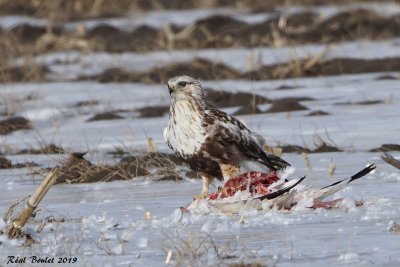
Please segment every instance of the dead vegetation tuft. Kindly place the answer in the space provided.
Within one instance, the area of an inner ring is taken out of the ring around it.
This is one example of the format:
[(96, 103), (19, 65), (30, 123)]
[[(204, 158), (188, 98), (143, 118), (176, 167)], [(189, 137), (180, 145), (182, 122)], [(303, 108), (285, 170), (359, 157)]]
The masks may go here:
[(12, 165), (11, 161), (4, 157), (0, 156), (0, 169), (5, 169), (12, 168)]
[(393, 233), (400, 233), (400, 224), (396, 223), (397, 222), (392, 222), (389, 227), (389, 231)]
[(22, 117), (13, 117), (0, 121), (0, 135), (6, 135), (11, 133), (15, 131), (22, 130), (31, 129), (32, 127), (30, 121)]
[(50, 144), (46, 145), (37, 149), (33, 148), (23, 149), (19, 150), (16, 154), (64, 154), (65, 152), (63, 148), (58, 146), (54, 144)]
[[(300, 5), (304, 6), (325, 5), (336, 4), (334, 5), (348, 4), (349, 0), (338, 0), (334, 1), (320, 0), (303, 0), (305, 1), (292, 0), (283, 2), (279, 0), (271, 0), (267, 1), (261, 0), (250, 0), (246, 1), (238, 0), (190, 0), (186, 1), (176, 0), (121, 0), (117, 1), (109, 0), (61, 0), (49, 2), (45, 0), (4, 0), (0, 2), (0, 15), (22, 15), (64, 21), (111, 17), (126, 15), (134, 11), (142, 11), (172, 9), (216, 8), (219, 7), (225, 7), (238, 8), (255, 12), (260, 12), (271, 11), (282, 5)], [(350, 3), (369, 2), (372, 0), (351, 0)], [(304, 20), (310, 20), (310, 16), (304, 16)], [(295, 19), (293, 23), (298, 22)]]
[(59, 178), (57, 179), (56, 183), (82, 183), (105, 182), (120, 180), (129, 180), (135, 177), (144, 176), (157, 176), (159, 180), (181, 180), (182, 178), (181, 174), (176, 170), (176, 166), (182, 164), (176, 156), (167, 154), (157, 153), (149, 153), (143, 156), (130, 156), (124, 157), (117, 163), (113, 165), (94, 164), (84, 158), (84, 154), (80, 153), (76, 153), (71, 155), (69, 159), (61, 165)]
[(378, 148), (370, 149), (369, 152), (383, 152), (396, 151), (400, 151), (400, 144), (383, 144)]
[[(77, 80), (96, 80), (103, 83), (120, 82), (132, 82), (155, 83), (165, 82), (171, 77), (184, 74), (204, 80), (239, 79), (262, 80), (291, 78), (296, 77), (308, 77), (366, 73), (371, 72), (400, 71), (400, 58), (371, 59), (362, 59), (340, 58), (323, 61), (323, 58), (314, 59), (316, 56), (309, 59), (300, 59), (287, 63), (283, 63), (272, 65), (264, 65), (257, 69), (248, 72), (242, 73), (222, 63), (216, 63), (203, 59), (198, 58), (188, 62), (183, 62), (175, 63), (161, 67), (157, 67), (144, 72), (127, 71), (119, 68), (108, 69), (99, 74), (79, 76)], [(368, 102), (364, 101), (357, 104), (375, 104), (380, 102)], [(218, 93), (212, 93), (212, 96), (218, 97)], [(312, 65), (308, 64), (312, 61)]]
[(100, 121), (109, 120), (124, 119), (124, 117), (117, 114), (118, 113), (110, 112), (102, 112), (104, 113), (100, 113), (96, 114), (92, 117), (87, 120), (87, 122)]

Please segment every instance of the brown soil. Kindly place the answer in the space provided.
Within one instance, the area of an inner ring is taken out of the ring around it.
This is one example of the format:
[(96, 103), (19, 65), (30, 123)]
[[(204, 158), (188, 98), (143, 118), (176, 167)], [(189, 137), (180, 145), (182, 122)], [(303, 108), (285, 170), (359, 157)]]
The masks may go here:
[(151, 27), (146, 26), (142, 26), (136, 29), (132, 32), (128, 32), (122, 31), (112, 26), (105, 25), (101, 25), (96, 27), (88, 32), (85, 38), (92, 42), (96, 44), (94, 48), (97, 50), (113, 52), (136, 51), (150, 51), (160, 49), (166, 47), (162, 47), (155, 40), (159, 39), (159, 30)]
[(46, 81), (46, 74), (50, 72), (46, 66), (40, 66), (33, 64), (29, 66), (16, 67), (12, 67), (0, 68), (0, 83), (26, 82), (37, 82)]
[(38, 149), (23, 149), (17, 152), (17, 154), (63, 154), (65, 153), (64, 149), (53, 144), (50, 144), (46, 146)]
[(381, 147), (377, 148), (375, 148), (368, 151), (370, 152), (383, 152), (396, 151), (400, 151), (400, 145), (398, 144), (382, 144)]
[(226, 65), (219, 63), (215, 63), (202, 59), (194, 59), (193, 61), (189, 62), (176, 63), (162, 67), (158, 67), (144, 73), (130, 72), (115, 68), (104, 71), (103, 73), (92, 76), (82, 76), (78, 79), (94, 79), (100, 82), (106, 83), (107, 82), (133, 82), (156, 83), (165, 82), (171, 77), (179, 75), (187, 75), (205, 80), (224, 79), (233, 79), (241, 76), (239, 73)]
[(279, 101), (274, 101), (273, 103), (265, 113), (287, 112), (298, 111), (304, 110), (308, 110), (309, 109), (305, 106), (296, 101), (288, 100), (277, 100)]
[(257, 70), (246, 73), (242, 75), (242, 78), (254, 80), (280, 79), (296, 77), (308, 77), (323, 76), (347, 74), (353, 74), (373, 72), (400, 71), (400, 58), (370, 59), (337, 58), (326, 61), (319, 62), (307, 69), (302, 68), (306, 63), (306, 61), (302, 60), (294, 62), (272, 65), (264, 66)]
[(392, 75), (382, 75), (378, 77), (377, 76), (376, 80), (397, 80), (400, 78)]
[(271, 101), (265, 97), (258, 95), (245, 92), (239, 92), (233, 93), (220, 90), (206, 89), (206, 97), (209, 103), (218, 107), (226, 107), (256, 105), (267, 103), (270, 103)]
[(278, 87), (277, 86), (276, 90), (289, 90), (294, 89), (299, 87), (297, 87), (286, 85), (282, 85)]
[(315, 149), (310, 153), (319, 153), (336, 152), (341, 152), (344, 151), (338, 148), (325, 143), (326, 142), (323, 142)]
[(143, 118), (161, 117), (169, 111), (169, 106), (149, 106), (147, 107), (140, 108), (135, 110), (140, 113), (140, 117)]
[(242, 106), (239, 110), (234, 113), (233, 115), (248, 115), (264, 113), (256, 106), (252, 105), (245, 105), (247, 106)]
[(95, 115), (86, 121), (89, 122), (95, 121), (108, 120), (122, 119), (125, 118), (115, 113), (111, 112), (103, 112), (105, 113), (100, 113)]
[(310, 112), (307, 116), (321, 116), (330, 115), (330, 113), (320, 110), (318, 110)]
[(297, 153), (299, 154), (304, 152), (305, 153), (309, 153), (312, 151), (308, 149), (301, 146), (295, 145), (284, 145), (282, 146), (278, 146), (283, 149), (282, 150), (283, 153)]
[(12, 132), (20, 130), (30, 129), (32, 128), (29, 120), (26, 119), (22, 117), (13, 117), (0, 121), (0, 135), (6, 135)]
[(384, 101), (382, 100), (362, 100), (364, 101), (354, 102), (344, 102), (334, 103), (337, 105), (371, 105), (384, 103)]
[(12, 168), (12, 165), (11, 161), (4, 157), (0, 156), (0, 169), (5, 169)]
[[(353, 10), (348, 12), (344, 12), (322, 21), (312, 12), (299, 13), (290, 15), (286, 20), (286, 26), (282, 29), (278, 28), (279, 16), (257, 24), (248, 24), (230, 17), (222, 16), (213, 16), (196, 21), (193, 25), (179, 26), (171, 25), (168, 31), (164, 28), (157, 29), (146, 26), (142, 26), (130, 32), (121, 30), (109, 25), (101, 25), (82, 33), (72, 33), (60, 28), (54, 27), (50, 30), (44, 27), (33, 26), (26, 24), (18, 25), (9, 31), (2, 34), (15, 39), (18, 44), (30, 44), (24, 49), (31, 49), (33, 53), (71, 49), (71, 47), (64, 45), (43, 45), (44, 35), (48, 36), (50, 31), (54, 37), (72, 41), (72, 39), (81, 41), (90, 45), (91, 50), (112, 52), (135, 51), (141, 52), (168, 49), (246, 47), (273, 46), (281, 44), (329, 43), (352, 40), (367, 39), (376, 40), (400, 36), (400, 16), (382, 17), (370, 10)], [(99, 15), (100, 13), (91, 13), (86, 10), (85, 14), (89, 16)], [(87, 49), (87, 47), (78, 45), (75, 49)], [(130, 2), (126, 7), (132, 6)], [(126, 10), (120, 15), (125, 15)], [(65, 9), (62, 14), (67, 14)]]
[(322, 142), (322, 143), (315, 148), (316, 149), (311, 150), (307, 148), (297, 145), (281, 145), (278, 147), (282, 148), (282, 152), (285, 153), (297, 153), (299, 154), (304, 152), (305, 153), (318, 153), (337, 152), (342, 152), (342, 150), (334, 146), (328, 144), (324, 142)]
[[(220, 63), (215, 63), (202, 59), (195, 59), (190, 62), (175, 63), (164, 67), (158, 67), (142, 73), (125, 71), (118, 68), (109, 69), (100, 74), (78, 77), (82, 80), (96, 80), (100, 82), (133, 82), (156, 83), (165, 82), (171, 77), (184, 74), (204, 80), (229, 79), (240, 79), (261, 80), (280, 79), (298, 77), (308, 77), (323, 76), (375, 72), (396, 71), (400, 71), (400, 58), (372, 59), (367, 60), (361, 59), (341, 58), (320, 62), (311, 67), (306, 70), (302, 68), (307, 61), (300, 61), (295, 64), (293, 62), (264, 66), (257, 70), (241, 74), (232, 68)], [(229, 93), (223, 93), (223, 95), (217, 91), (213, 92), (209, 95), (211, 102), (216, 101), (222, 104), (217, 106), (233, 105), (237, 102), (245, 102), (238, 99), (243, 97), (248, 101), (253, 95), (246, 93), (237, 93), (237, 95), (233, 95)], [(262, 103), (268, 103), (268, 99), (256, 96), (256, 100)], [(225, 101), (224, 97), (228, 97)]]

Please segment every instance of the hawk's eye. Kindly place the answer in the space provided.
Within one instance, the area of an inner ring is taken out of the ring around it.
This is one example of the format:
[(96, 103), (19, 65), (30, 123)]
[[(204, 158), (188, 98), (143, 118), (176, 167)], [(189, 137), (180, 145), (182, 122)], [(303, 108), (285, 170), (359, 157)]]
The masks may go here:
[(187, 82), (181, 81), (178, 83), (179, 88), (180, 87), (185, 87), (187, 84)]

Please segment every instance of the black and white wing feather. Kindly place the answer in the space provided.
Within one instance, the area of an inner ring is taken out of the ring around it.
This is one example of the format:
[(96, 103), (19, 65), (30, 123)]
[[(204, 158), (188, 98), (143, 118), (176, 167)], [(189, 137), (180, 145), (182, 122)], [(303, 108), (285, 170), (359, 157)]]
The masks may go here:
[(240, 164), (241, 161), (249, 160), (261, 163), (262, 165), (267, 166), (271, 171), (276, 171), (291, 165), (279, 157), (265, 152), (263, 148), (265, 141), (262, 137), (252, 132), (238, 120), (226, 114), (225, 112), (215, 109), (208, 108), (205, 111), (204, 117), (202, 122), (207, 136), (203, 145), (202, 148), (207, 154), (222, 163), (235, 163)]

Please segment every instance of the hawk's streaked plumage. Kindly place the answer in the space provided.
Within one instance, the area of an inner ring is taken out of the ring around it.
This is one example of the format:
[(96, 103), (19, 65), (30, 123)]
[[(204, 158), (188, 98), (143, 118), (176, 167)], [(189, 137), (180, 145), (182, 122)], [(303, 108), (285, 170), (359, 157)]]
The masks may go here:
[(168, 80), (168, 86), (171, 96), (170, 112), (168, 125), (164, 130), (164, 138), (169, 147), (193, 170), (199, 173), (203, 178), (203, 196), (207, 195), (209, 181), (213, 178), (223, 178), (227, 180), (244, 172), (258, 170), (266, 173), (282, 169), (290, 165), (287, 162), (276, 156), (267, 153), (262, 149), (265, 141), (262, 137), (246, 128), (240, 121), (220, 110), (208, 107), (205, 99), (204, 90), (196, 79), (188, 76), (178, 76)]

